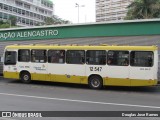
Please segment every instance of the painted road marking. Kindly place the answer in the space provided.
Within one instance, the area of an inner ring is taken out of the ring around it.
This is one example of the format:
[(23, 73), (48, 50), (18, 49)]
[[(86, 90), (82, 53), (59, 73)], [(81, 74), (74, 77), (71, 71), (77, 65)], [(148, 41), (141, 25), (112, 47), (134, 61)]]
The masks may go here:
[(128, 104), (114, 103), (101, 102), (91, 101), (78, 100), (70, 99), (55, 98), (47, 97), (33, 96), (26, 95), (14, 94), (4, 93), (0, 93), (0, 95), (10, 96), (21, 97), (31, 98), (42, 99), (50, 100), (65, 101), (72, 102), (87, 103), (94, 104), (109, 105), (119, 106), (134, 107), (145, 108), (149, 108), (160, 109), (160, 107), (158, 106), (150, 106), (140, 105)]

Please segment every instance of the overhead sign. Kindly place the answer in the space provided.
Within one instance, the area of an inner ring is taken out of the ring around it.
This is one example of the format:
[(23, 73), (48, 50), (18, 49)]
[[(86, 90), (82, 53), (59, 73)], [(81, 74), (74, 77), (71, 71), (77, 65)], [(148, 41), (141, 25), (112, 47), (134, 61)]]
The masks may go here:
[(140, 22), (129, 22), (109, 23), (103, 23), (91, 24), (75, 25), (55, 26), (44, 26), (32, 28), (24, 28), (4, 30), (0, 30), (0, 42), (3, 41), (8, 41), (12, 40), (15, 41), (20, 40), (18, 41), (25, 40), (44, 40), (55, 39), (74, 38), (78, 38), (97, 37), (106, 37), (117, 36), (115, 37), (122, 36), (141, 36), (148, 35), (146, 36), (155, 35), (160, 35), (160, 21), (142, 21)]
[(5, 39), (21, 38), (36, 37), (52, 36), (57, 36), (59, 32), (58, 30), (40, 30), (36, 31), (32, 30), (34, 31), (27, 31), (13, 32), (8, 32), (0, 33), (0, 39), (4, 39), (7, 40)]

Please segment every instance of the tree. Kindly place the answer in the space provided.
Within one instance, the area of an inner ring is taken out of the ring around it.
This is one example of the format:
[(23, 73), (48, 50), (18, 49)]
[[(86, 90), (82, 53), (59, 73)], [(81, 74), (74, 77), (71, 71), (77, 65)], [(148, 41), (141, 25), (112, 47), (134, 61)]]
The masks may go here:
[(64, 19), (57, 17), (59, 16), (53, 15), (52, 18), (54, 20), (55, 24), (70, 24), (71, 22), (67, 20), (62, 20)]
[(67, 24), (72, 23), (70, 21), (66, 20), (64, 20), (60, 18), (57, 16), (53, 15), (52, 17), (48, 17), (45, 19), (45, 23), (43, 24), (47, 25), (60, 24)]
[(10, 16), (9, 19), (10, 22), (11, 20), (10, 24), (11, 22), (11, 26), (16, 26), (16, 22), (17, 20), (15, 16)]
[(0, 25), (4, 24), (3, 20), (0, 20)]
[(52, 18), (48, 17), (45, 19), (45, 25), (50, 25), (54, 24), (54, 20)]
[(5, 22), (2, 20), (0, 20), (0, 28), (9, 28), (11, 26), (6, 22)]
[(147, 19), (156, 18), (160, 18), (160, 0), (135, 0), (126, 8), (128, 8), (127, 17), (126, 15), (125, 19)]
[(9, 28), (11, 26), (9, 24), (5, 23), (4, 24), (0, 24), (0, 28)]

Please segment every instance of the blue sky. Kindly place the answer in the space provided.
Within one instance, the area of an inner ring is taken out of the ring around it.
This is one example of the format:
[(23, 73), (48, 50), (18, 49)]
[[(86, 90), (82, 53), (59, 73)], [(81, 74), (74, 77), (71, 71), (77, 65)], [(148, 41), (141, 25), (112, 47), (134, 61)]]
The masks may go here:
[(79, 23), (95, 22), (95, 0), (52, 0), (55, 5), (54, 11), (55, 11), (54, 13), (60, 17), (64, 19), (68, 20), (74, 23), (78, 23), (78, 9), (75, 4), (77, 3), (81, 6), (86, 6), (84, 7), (79, 7)]

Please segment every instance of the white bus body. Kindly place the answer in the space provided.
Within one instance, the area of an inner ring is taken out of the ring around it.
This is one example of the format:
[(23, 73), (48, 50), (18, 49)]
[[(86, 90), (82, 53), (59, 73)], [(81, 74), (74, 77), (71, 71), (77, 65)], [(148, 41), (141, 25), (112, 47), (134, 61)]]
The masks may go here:
[[(158, 48), (155, 46), (62, 46), (40, 45), (13, 45), (5, 47), (4, 62), (4, 70), (3, 72), (4, 78), (20, 79), (24, 82), (29, 82), (32, 80), (48, 81), (69, 83), (88, 84), (93, 88), (99, 88), (104, 85), (115, 86), (146, 86), (157, 85), (158, 57)], [(51, 63), (49, 54), (57, 52), (57, 53), (62, 51), (64, 58), (62, 59), (59, 58), (59, 63)], [(82, 59), (76, 56), (78, 52), (83, 56), (83, 63), (76, 64), (76, 59)], [(41, 60), (40, 59), (41, 55), (38, 56), (38, 60), (32, 61), (33, 58), (36, 57), (36, 51), (39, 55), (38, 51), (42, 53), (45, 57)], [(121, 65), (118, 63), (127, 58), (128, 64), (126, 65)], [(108, 62), (110, 58), (114, 60), (114, 63), (110, 65), (106, 62)], [(23, 62), (19, 61), (20, 57), (25, 58)], [(104, 64), (100, 63), (100, 58), (104, 58), (103, 59)], [(75, 56), (71, 56), (69, 55), (75, 52)], [(97, 54), (101, 57), (96, 57)], [(23, 53), (26, 55), (19, 55)], [(142, 59), (137, 58), (139, 57), (141, 58), (143, 55)]]

